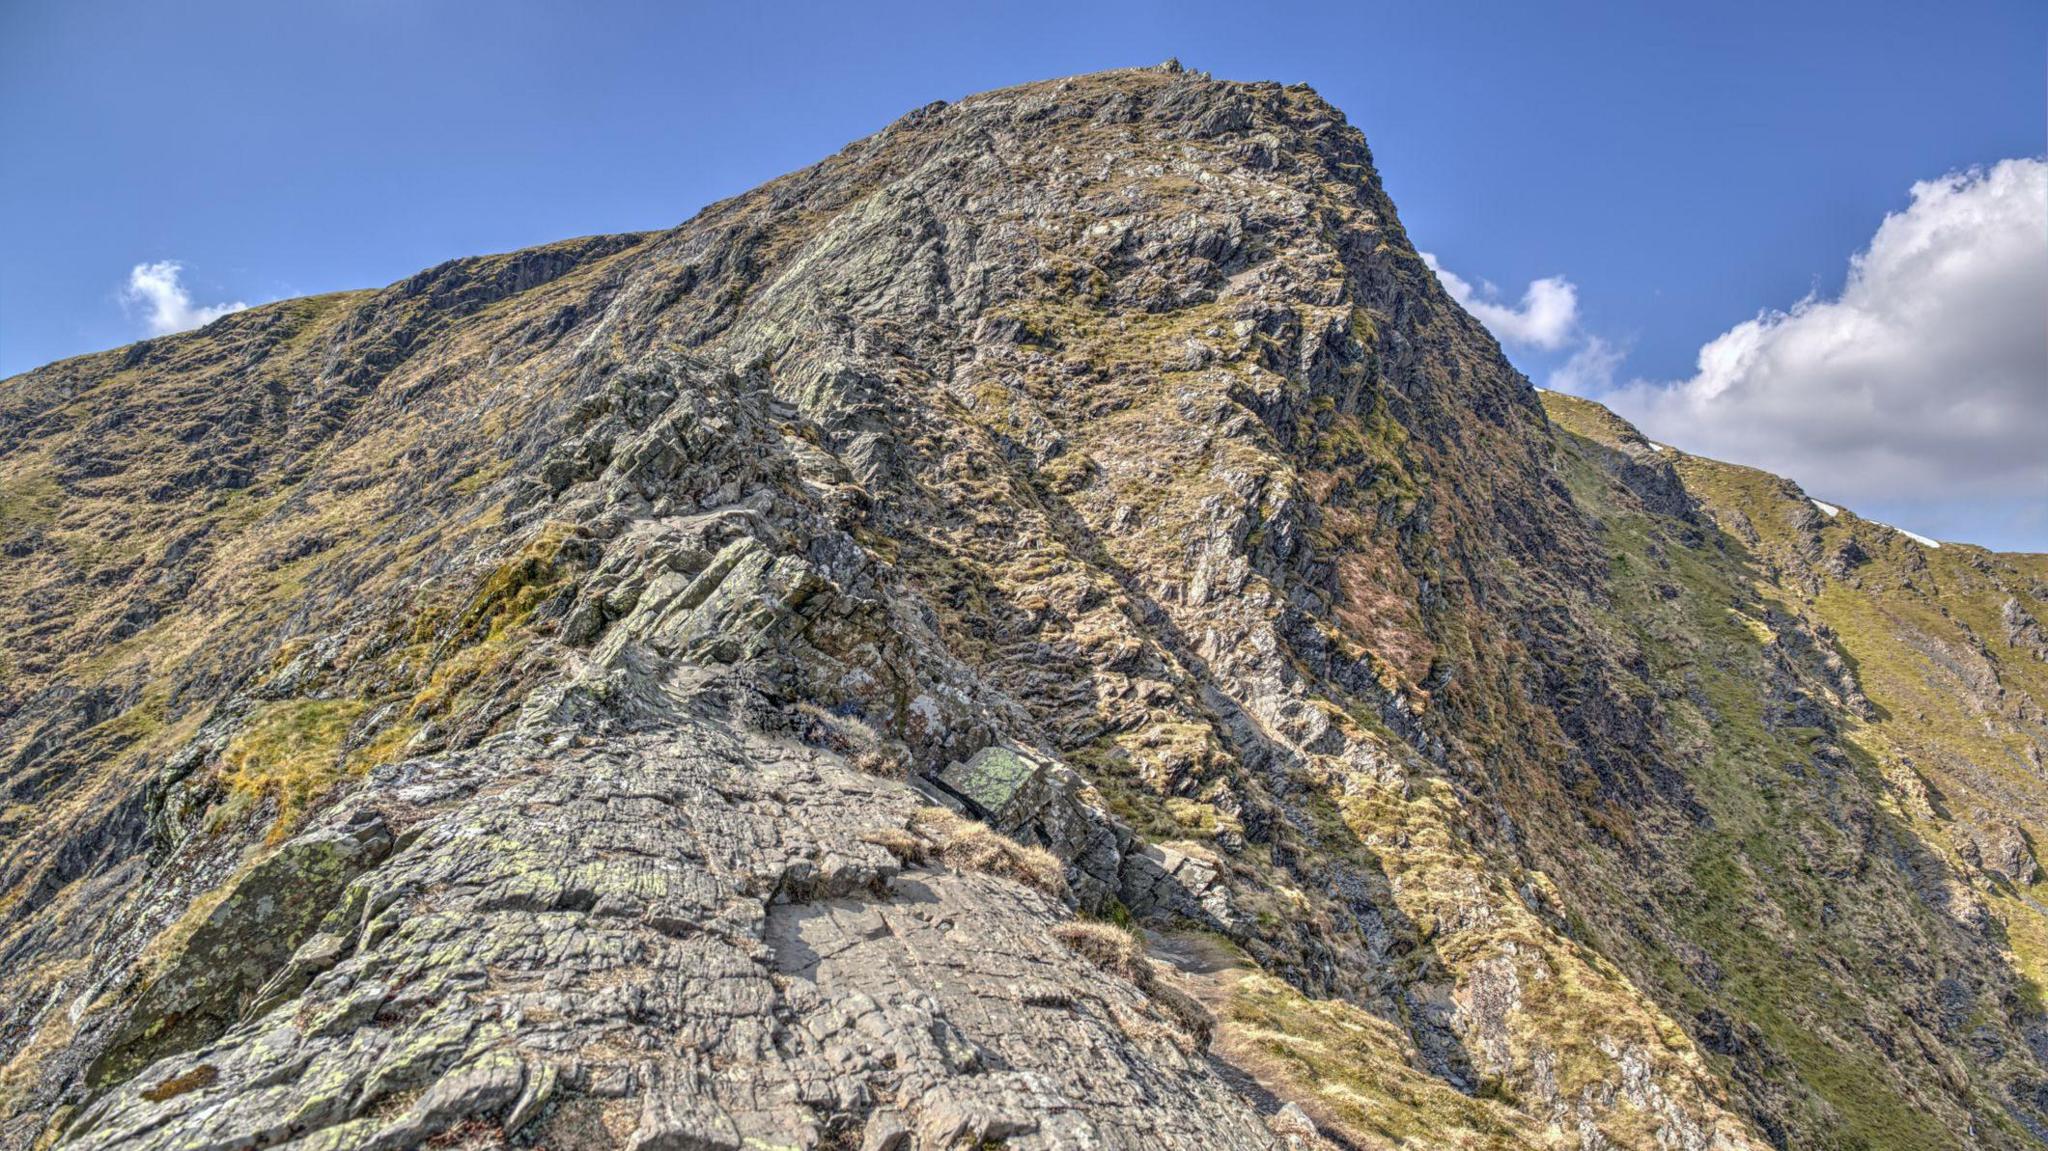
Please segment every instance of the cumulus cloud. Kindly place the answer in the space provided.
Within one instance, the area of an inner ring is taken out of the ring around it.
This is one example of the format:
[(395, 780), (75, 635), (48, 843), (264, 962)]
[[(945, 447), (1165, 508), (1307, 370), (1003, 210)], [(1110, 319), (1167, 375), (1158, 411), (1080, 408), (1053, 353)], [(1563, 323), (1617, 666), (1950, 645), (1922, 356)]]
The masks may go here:
[(1502, 302), (1494, 285), (1482, 280), (1477, 286), (1441, 266), (1431, 252), (1418, 253), (1453, 298), (1503, 342), (1548, 350), (1561, 349), (1571, 337), (1578, 322), (1577, 288), (1561, 275), (1533, 280), (1524, 291), (1518, 306)]
[(143, 317), (151, 335), (161, 335), (188, 330), (208, 323), (224, 315), (244, 309), (249, 305), (240, 301), (202, 306), (194, 304), (189, 293), (180, 282), (182, 266), (179, 262), (167, 260), (133, 266), (122, 294), (124, 302), (143, 310)]
[(1550, 389), (1586, 396), (1597, 395), (1613, 387), (1615, 373), (1625, 358), (1625, 350), (1598, 336), (1588, 336), (1567, 360), (1549, 373), (1545, 383)]
[(1886, 217), (1865, 249), (1851, 259), (1845, 286), (1835, 299), (1808, 296), (1785, 311), (1767, 311), (1730, 329), (1700, 348), (1695, 375), (1677, 383), (1632, 382), (1600, 397), (1653, 436), (1704, 454), (1767, 468), (1837, 502), (1952, 500), (1967, 497), (2041, 503), (2048, 492), (2048, 160), (2014, 159), (1916, 184), (1907, 207)]

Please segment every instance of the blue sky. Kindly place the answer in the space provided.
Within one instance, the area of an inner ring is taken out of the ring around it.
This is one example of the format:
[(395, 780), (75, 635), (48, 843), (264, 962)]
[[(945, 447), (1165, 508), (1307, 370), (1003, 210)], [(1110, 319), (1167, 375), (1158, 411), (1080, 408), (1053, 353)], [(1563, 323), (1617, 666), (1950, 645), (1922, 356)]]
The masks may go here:
[[(1555, 382), (1622, 398), (1659, 436), (1790, 471), (1818, 495), (1937, 536), (2048, 550), (2048, 474), (2020, 460), (1995, 475), (1839, 461), (1828, 442), (1754, 445), (1739, 430), (1759, 410), (1778, 420), (1822, 419), (1853, 394), (1879, 419), (1895, 405), (1858, 375), (1808, 408), (1668, 403), (1657, 389), (1699, 382), (1699, 351), (1762, 313), (1845, 296), (1851, 257), (1870, 247), (1888, 213), (1963, 211), (1995, 194), (1989, 186), (1915, 198), (1914, 184), (2043, 152), (2048, 6), (2032, 0), (1924, 4), (856, 4), (710, 5), (359, 0), (332, 4), (7, 1), (0, 16), (0, 375), (149, 335), (151, 323), (203, 319), (203, 307), (387, 283), (444, 259), (589, 233), (671, 227), (711, 201), (813, 161), (922, 103), (1030, 79), (1177, 57), (1224, 77), (1310, 82), (1364, 129), (1413, 239), (1509, 327), (1530, 282), (1556, 276), (1572, 290), (1566, 322), (1503, 343), (1539, 385), (1576, 356), (1580, 370)], [(1989, 403), (2020, 405), (1997, 424), (2047, 433), (2048, 403), (2030, 405), (2025, 360), (2008, 366)], [(1788, 352), (1738, 382), (1784, 399), (1808, 361)], [(1937, 363), (1883, 368), (1910, 390), (1956, 369)], [(2004, 191), (2006, 204), (2032, 205), (2031, 169)], [(2005, 268), (1997, 299), (2033, 291), (2032, 281)], [(1798, 326), (1763, 333), (1783, 349), (1800, 343)], [(1897, 285), (1862, 293), (1881, 302), (1914, 294)], [(1901, 438), (1900, 428), (1842, 434)], [(1680, 434), (1697, 419), (1705, 445)]]

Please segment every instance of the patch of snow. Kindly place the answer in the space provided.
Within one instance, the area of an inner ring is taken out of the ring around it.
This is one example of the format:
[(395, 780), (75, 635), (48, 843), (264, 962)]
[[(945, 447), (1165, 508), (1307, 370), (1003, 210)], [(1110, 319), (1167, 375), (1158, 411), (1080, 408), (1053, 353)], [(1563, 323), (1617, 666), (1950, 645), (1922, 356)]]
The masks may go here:
[(1653, 451), (1660, 453), (1668, 451), (1667, 446), (1654, 442), (1649, 442), (1649, 445)]
[(1841, 510), (1838, 506), (1832, 505), (1816, 499), (1809, 499), (1814, 507), (1830, 518), (1836, 517)]
[(1540, 393), (1548, 393), (1552, 390), (1541, 386), (1534, 386), (1534, 390)]
[(1905, 536), (1926, 547), (1933, 549), (1939, 549), (1943, 545), (1938, 541), (1914, 532), (1887, 524), (1880, 523), (1881, 526)]

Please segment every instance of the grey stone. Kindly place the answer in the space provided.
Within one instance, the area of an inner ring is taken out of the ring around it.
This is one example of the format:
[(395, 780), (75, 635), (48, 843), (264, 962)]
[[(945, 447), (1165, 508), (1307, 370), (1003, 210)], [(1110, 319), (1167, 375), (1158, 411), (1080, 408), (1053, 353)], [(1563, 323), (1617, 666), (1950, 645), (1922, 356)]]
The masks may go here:
[[(923, 800), (905, 784), (858, 774), (831, 756), (676, 713), (667, 735), (627, 737), (580, 750), (539, 734), (498, 740), (471, 752), (378, 773), (359, 801), (414, 797), (405, 847), (354, 880), (359, 943), (296, 994), (199, 1051), (142, 1071), (98, 1101), (77, 1126), (77, 1147), (175, 1147), (265, 1139), (283, 1115), (318, 1140), (352, 1139), (365, 1146), (409, 1146), (468, 1118), (496, 1121), (552, 1146), (554, 1126), (576, 1120), (563, 1094), (629, 1107), (635, 1148), (812, 1147), (826, 1117), (863, 1111), (871, 1098), (895, 1099), (902, 1118), (869, 1119), (869, 1139), (995, 1138), (1024, 1151), (1088, 1141), (1115, 1148), (1265, 1148), (1272, 1141), (1254, 1111), (1203, 1063), (1154, 1034), (1126, 1034), (1118, 1019), (1151, 1011), (1141, 990), (1105, 980), (1046, 936), (1068, 913), (1058, 902), (1003, 877), (905, 866), (866, 837), (905, 824)], [(199, 1059), (218, 1070), (218, 1087), (196, 1111), (185, 1097), (153, 1102), (142, 1091)], [(417, 1102), (374, 1131), (356, 1125), (381, 1102), (417, 1089)], [(311, 969), (338, 949), (323, 937), (294, 957)], [(1031, 996), (992, 999), (987, 988), (1038, 986)], [(572, 1053), (581, 1061), (557, 1080), (550, 1063)]]

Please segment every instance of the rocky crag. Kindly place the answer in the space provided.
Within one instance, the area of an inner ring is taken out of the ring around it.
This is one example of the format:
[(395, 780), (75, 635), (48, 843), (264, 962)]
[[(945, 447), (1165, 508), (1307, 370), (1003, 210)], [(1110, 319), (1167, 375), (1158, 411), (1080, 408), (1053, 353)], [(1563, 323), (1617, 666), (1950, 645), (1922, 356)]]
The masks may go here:
[(0, 1144), (8, 1147), (1687, 1148), (2029, 1147), (2048, 1139), (2048, 924), (2031, 843), (2048, 824), (2048, 560), (1923, 543), (1808, 499), (1789, 482), (1652, 445), (1596, 405), (1535, 392), (1415, 255), (1357, 129), (1306, 87), (1221, 82), (1171, 66), (1029, 85), (922, 109), (837, 155), (657, 234), (593, 238), (443, 265), (386, 289), (289, 301), (0, 383)]

